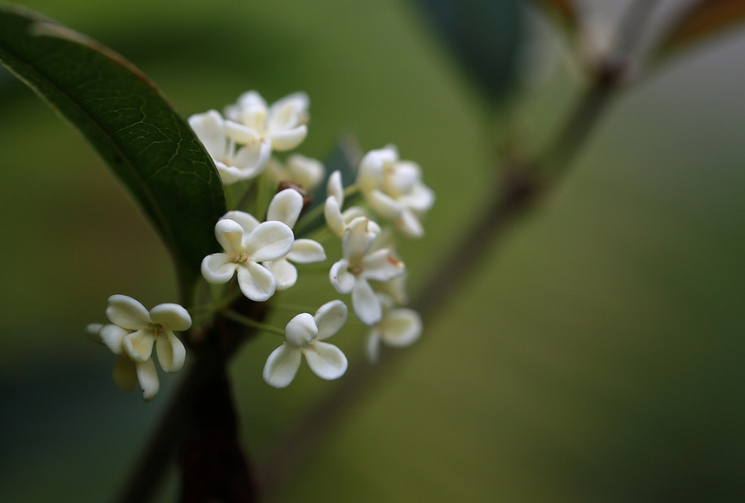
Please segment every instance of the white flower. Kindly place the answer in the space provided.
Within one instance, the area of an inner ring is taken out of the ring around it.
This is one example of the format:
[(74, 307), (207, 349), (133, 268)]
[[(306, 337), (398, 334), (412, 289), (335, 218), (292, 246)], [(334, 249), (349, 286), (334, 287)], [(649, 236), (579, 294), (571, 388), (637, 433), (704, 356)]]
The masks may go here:
[(421, 182), (421, 169), (416, 163), (408, 161), (400, 161), (395, 146), (388, 146), (384, 148), (368, 152), (361, 162), (357, 182), (366, 199), (375, 212), (386, 218), (391, 219), (402, 233), (410, 237), (421, 237), (424, 233), (420, 218), (434, 204), (434, 192)]
[(347, 368), (347, 360), (343, 352), (335, 346), (322, 341), (337, 333), (347, 320), (347, 306), (337, 299), (321, 306), (313, 317), (308, 313), (303, 313), (296, 316), (287, 324), (285, 331), (285, 342), (269, 355), (263, 371), (263, 378), (270, 385), (276, 388), (284, 388), (292, 382), (301, 364), (301, 355), (305, 355), (308, 365), (315, 374), (323, 379), (331, 380), (342, 376)]
[(282, 164), (277, 158), (272, 158), (269, 162), (267, 169), (267, 173), (275, 183), (285, 182), (289, 182), (301, 187), (308, 192), (312, 192), (320, 182), (325, 172), (325, 167), (320, 161), (297, 154), (294, 154), (287, 159), (286, 164)]
[(344, 294), (352, 292), (352, 302), (355, 313), (362, 322), (367, 325), (373, 325), (381, 320), (381, 305), (367, 280), (372, 280), (384, 282), (404, 273), (404, 264), (393, 256), (387, 248), (369, 252), (377, 235), (368, 230), (369, 219), (362, 217), (356, 219), (349, 225), (342, 242), (343, 258), (334, 264), (330, 271), (330, 281), (338, 292)]
[[(322, 245), (310, 239), (297, 239), (292, 243), (292, 247), (287, 254), (276, 259), (264, 261), (263, 265), (274, 275), (277, 290), (284, 290), (294, 285), (297, 280), (297, 269), (290, 261), (297, 263), (310, 263), (322, 261), (326, 259), (325, 251)], [(292, 230), (303, 208), (303, 198), (298, 191), (291, 189), (286, 189), (276, 194), (270, 203), (267, 214), (267, 221), (281, 222)], [(258, 221), (249, 214), (237, 211), (227, 212), (223, 218), (233, 219), (238, 222), (246, 232), (250, 232), (259, 225)]]
[[(359, 207), (352, 207), (343, 212), (341, 210), (344, 203), (344, 190), (342, 185), (341, 174), (339, 171), (334, 171), (329, 178), (327, 185), (327, 192), (328, 196), (324, 208), (324, 214), (329, 230), (342, 239), (349, 225), (354, 219), (364, 215), (364, 211)], [(376, 228), (379, 232), (379, 227), (372, 221)]]
[(374, 363), (378, 361), (381, 342), (387, 345), (397, 347), (404, 347), (412, 344), (420, 337), (422, 330), (422, 319), (416, 311), (406, 308), (393, 308), (394, 304), (392, 298), (379, 293), (378, 298), (382, 306), (383, 313), (380, 322), (373, 326), (367, 337), (366, 352), (369, 360)]
[(293, 231), (286, 225), (278, 221), (259, 223), (250, 215), (240, 212), (231, 212), (230, 215), (236, 219), (227, 218), (219, 220), (215, 227), (216, 238), (223, 248), (224, 252), (209, 255), (203, 259), (201, 267), (202, 274), (207, 281), (214, 284), (227, 283), (237, 271), (238, 281), (241, 290), (247, 298), (260, 302), (268, 300), (276, 291), (276, 281), (274, 275), (258, 262), (275, 260), (286, 256), (292, 248), (294, 239)]
[(98, 337), (118, 358), (113, 374), (114, 381), (123, 391), (134, 391), (138, 382), (143, 390), (143, 398), (148, 401), (155, 397), (159, 389), (158, 376), (152, 356), (153, 345), (155, 347), (159, 362), (164, 371), (172, 373), (181, 369), (184, 363), (186, 351), (182, 342), (175, 336), (174, 331), (187, 330), (191, 325), (191, 318), (188, 313), (182, 306), (175, 304), (160, 304), (148, 312), (141, 303), (127, 296), (121, 295), (114, 295), (109, 298), (106, 314), (112, 324), (105, 325), (88, 325), (89, 334), (96, 330)]
[(225, 124), (230, 136), (253, 152), (273, 151), (285, 151), (296, 147), (303, 141), (307, 134), (307, 127), (309, 99), (305, 93), (298, 93), (292, 94), (276, 102), (269, 107), (259, 93), (255, 91), (249, 91), (240, 96), (237, 103), (226, 108), (226, 115), (230, 121)]
[(205, 113), (194, 115), (189, 118), (190, 125), (214, 161), (223, 183), (227, 185), (242, 180), (254, 178), (263, 171), (270, 157), (271, 151), (271, 145), (261, 145), (259, 149), (254, 146), (248, 146), (236, 149), (235, 139), (231, 133), (234, 128), (229, 127), (230, 121), (225, 121), (221, 115), (216, 110), (211, 110)]

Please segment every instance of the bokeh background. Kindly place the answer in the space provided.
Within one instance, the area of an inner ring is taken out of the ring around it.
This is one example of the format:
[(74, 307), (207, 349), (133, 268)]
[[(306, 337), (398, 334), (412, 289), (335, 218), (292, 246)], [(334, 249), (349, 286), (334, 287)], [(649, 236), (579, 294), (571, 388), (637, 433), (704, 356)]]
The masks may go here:
[[(269, 494), (271, 502), (558, 501), (745, 501), (745, 266), (745, 140), (745, 32), (735, 28), (679, 54), (613, 103), (561, 184), (532, 214), (521, 220), (465, 281), (452, 287), (450, 304), (429, 321), (422, 340), (346, 407), (293, 478)], [(551, 136), (578, 92), (579, 83), (548, 20), (511, 2), (502, 2), (498, 78), (505, 86), (489, 98), (437, 32), (423, 5), (447, 17), (446, 2), (390, 0), (298, 0), (238, 2), (30, 0), (21, 2), (116, 49), (150, 76), (185, 116), (226, 105), (247, 89), (257, 89), (271, 101), (301, 89), (312, 97), (310, 135), (299, 151), (323, 159), (340, 133), (353, 133), (365, 150), (396, 142), (404, 158), (418, 161), (439, 200), (427, 218), (427, 239), (402, 245), (414, 293), (489, 199), (496, 140), (507, 122), (526, 152), (535, 151)], [(118, 392), (110, 378), (113, 356), (84, 337), (84, 326), (103, 320), (108, 295), (126, 293), (148, 306), (177, 300), (167, 253), (138, 210), (85, 142), (32, 93), (8, 75), (0, 76), (0, 496), (2, 502), (99, 502), (112, 498), (164, 404), (175, 376), (162, 376), (162, 394), (152, 403)], [(245, 446), (260, 470), (272, 456), (274, 447), (318, 398), (340, 384), (319, 381), (305, 367), (288, 390), (272, 390), (260, 379), (264, 360), (279, 340), (266, 334), (241, 351), (232, 366)], [(598, 3), (591, 16), (598, 34), (616, 19), (617, 10)], [(351, 356), (362, 351), (362, 327), (353, 327), (338, 341)], [(175, 471), (160, 499), (172, 501), (177, 485)], [(533, 54), (533, 64), (518, 63), (518, 54)], [(320, 280), (298, 294), (325, 288)]]

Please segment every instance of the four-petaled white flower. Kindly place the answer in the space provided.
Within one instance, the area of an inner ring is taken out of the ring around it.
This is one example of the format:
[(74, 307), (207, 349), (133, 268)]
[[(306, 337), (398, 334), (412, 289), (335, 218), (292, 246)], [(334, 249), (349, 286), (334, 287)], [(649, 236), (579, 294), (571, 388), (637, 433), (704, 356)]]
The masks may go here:
[(258, 157), (266, 151), (267, 156), (264, 162), (268, 162), (271, 151), (284, 151), (292, 149), (299, 145), (305, 138), (307, 134), (307, 127), (309, 99), (305, 93), (294, 93), (269, 106), (257, 91), (250, 91), (240, 95), (237, 104), (226, 107), (226, 117), (231, 120), (225, 123), (225, 128), (229, 135)]
[(366, 352), (369, 360), (374, 363), (378, 361), (381, 342), (387, 345), (397, 347), (404, 347), (412, 344), (420, 337), (422, 330), (422, 321), (420, 316), (416, 311), (406, 308), (394, 308), (394, 301), (385, 294), (378, 294), (378, 298), (381, 304), (383, 313), (380, 322), (373, 326), (367, 337)]
[(294, 317), (287, 325), (285, 331), (285, 342), (269, 355), (263, 371), (264, 380), (270, 385), (276, 388), (284, 388), (292, 382), (301, 364), (301, 355), (305, 356), (311, 370), (319, 377), (329, 380), (338, 378), (343, 375), (347, 368), (347, 360), (342, 351), (333, 345), (322, 341), (334, 335), (345, 323), (347, 316), (347, 309), (345, 304), (339, 300), (335, 300), (321, 306), (313, 317), (308, 313), (302, 313)]
[(194, 115), (189, 118), (189, 124), (205, 147), (215, 163), (223, 183), (227, 185), (242, 180), (254, 178), (263, 171), (269, 159), (271, 151), (271, 145), (263, 146), (259, 149), (249, 146), (237, 148), (235, 137), (230, 133), (234, 128), (228, 127), (229, 121), (224, 120), (220, 113), (213, 109), (205, 113)]
[(267, 301), (276, 291), (276, 281), (273, 274), (258, 262), (276, 260), (286, 256), (292, 248), (294, 240), (293, 232), (285, 223), (275, 221), (252, 225), (257, 220), (245, 213), (252, 221), (245, 229), (241, 224), (247, 222), (238, 222), (232, 219), (223, 219), (218, 221), (215, 227), (216, 238), (223, 248), (224, 252), (209, 255), (203, 259), (201, 267), (202, 274), (207, 281), (214, 284), (227, 283), (237, 271), (238, 281), (241, 290), (247, 298), (260, 302)]
[[(349, 225), (354, 219), (364, 215), (364, 211), (359, 207), (352, 207), (342, 212), (345, 197), (340, 172), (335, 170), (330, 176), (327, 183), (327, 192), (328, 196), (324, 208), (324, 214), (329, 230), (342, 239)], [(372, 223), (377, 227), (373, 231), (379, 231), (377, 224)]]
[(267, 168), (267, 174), (275, 183), (288, 182), (300, 186), (306, 191), (311, 192), (320, 182), (325, 172), (325, 167), (320, 161), (297, 154), (292, 154), (283, 165), (278, 159), (272, 158), (269, 162)]
[(191, 328), (191, 318), (186, 310), (182, 306), (175, 304), (161, 304), (148, 311), (136, 300), (124, 295), (114, 295), (109, 298), (106, 314), (112, 324), (105, 325), (89, 325), (88, 329), (89, 333), (97, 329), (98, 337), (118, 358), (113, 374), (114, 381), (123, 391), (133, 391), (139, 382), (145, 401), (152, 400), (159, 390), (159, 383), (156, 369), (152, 357), (153, 345), (155, 347), (159, 362), (164, 371), (174, 373), (181, 369), (184, 363), (186, 351), (182, 342), (175, 336), (174, 331), (183, 331)]
[(333, 265), (329, 274), (331, 283), (339, 293), (345, 294), (351, 292), (354, 311), (358, 318), (366, 325), (373, 325), (379, 322), (382, 314), (380, 302), (367, 281), (372, 280), (384, 282), (404, 273), (404, 263), (396, 259), (387, 248), (369, 252), (376, 238), (376, 234), (368, 230), (368, 219), (364, 217), (359, 217), (350, 224), (344, 236), (342, 243), (343, 258)]
[(390, 145), (382, 149), (374, 150), (367, 153), (361, 162), (357, 182), (366, 199), (373, 210), (385, 218), (391, 219), (402, 233), (410, 237), (421, 237), (424, 233), (420, 218), (434, 204), (434, 192), (421, 182), (421, 169), (415, 162), (400, 161), (395, 146)]
[[(265, 261), (261, 264), (273, 274), (276, 281), (276, 290), (284, 290), (294, 285), (297, 280), (297, 269), (290, 261), (297, 263), (310, 263), (322, 261), (326, 259), (324, 248), (318, 242), (308, 239), (295, 239), (288, 253), (281, 257)], [(286, 189), (276, 194), (270, 203), (267, 215), (267, 221), (275, 221), (283, 223), (292, 230), (303, 208), (303, 198), (298, 191), (291, 189)], [(240, 211), (230, 211), (222, 219), (230, 219), (239, 223), (246, 233), (250, 233), (261, 224), (251, 215)]]

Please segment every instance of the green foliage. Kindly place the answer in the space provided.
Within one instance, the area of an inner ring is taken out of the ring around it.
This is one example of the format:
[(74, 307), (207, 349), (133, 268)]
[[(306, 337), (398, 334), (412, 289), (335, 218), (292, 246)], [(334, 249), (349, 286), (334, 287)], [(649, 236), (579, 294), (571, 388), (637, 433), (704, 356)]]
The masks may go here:
[(113, 51), (90, 39), (25, 9), (0, 4), (0, 61), (42, 97), (81, 132), (128, 188), (156, 228), (175, 260), (182, 291), (189, 288), (198, 274), (202, 258), (218, 248), (213, 236), (213, 224), (226, 211), (222, 185), (212, 160), (188, 125), (159, 91), (141, 72)]

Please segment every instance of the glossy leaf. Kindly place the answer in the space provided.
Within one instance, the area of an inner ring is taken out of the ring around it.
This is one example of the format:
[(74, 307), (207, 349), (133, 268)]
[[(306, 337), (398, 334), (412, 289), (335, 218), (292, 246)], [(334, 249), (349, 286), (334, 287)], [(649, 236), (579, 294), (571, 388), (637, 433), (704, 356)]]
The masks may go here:
[(81, 132), (128, 188), (159, 233), (175, 260), (182, 291), (189, 288), (198, 274), (202, 258), (218, 247), (213, 235), (214, 223), (226, 210), (222, 186), (213, 161), (186, 122), (152, 83), (136, 68), (116, 53), (89, 38), (25, 9), (0, 4), (0, 61)]
[(715, 34), (745, 21), (745, 0), (703, 0), (686, 14), (677, 24), (664, 39), (660, 46), (660, 51), (667, 52)]

